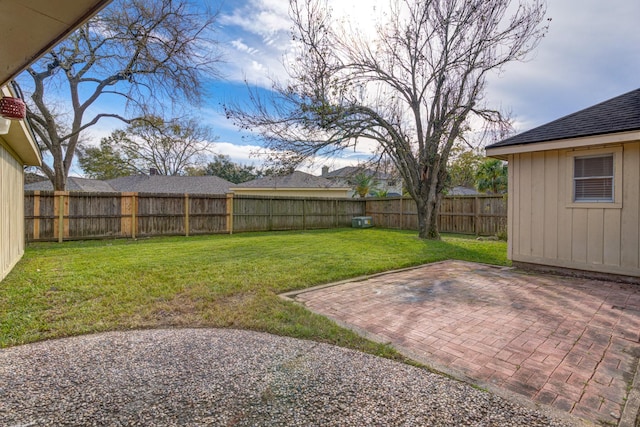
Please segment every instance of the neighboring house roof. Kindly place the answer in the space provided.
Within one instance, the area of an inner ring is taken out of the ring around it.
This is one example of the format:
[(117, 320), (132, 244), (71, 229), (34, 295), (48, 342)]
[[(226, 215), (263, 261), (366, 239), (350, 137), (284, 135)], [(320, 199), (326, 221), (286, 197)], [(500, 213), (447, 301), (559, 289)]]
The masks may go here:
[(488, 151), (496, 148), (566, 139), (601, 135), (622, 132), (640, 130), (640, 88), (548, 123), (486, 147)]
[[(106, 192), (123, 192), (189, 194), (227, 194), (232, 183), (221, 178), (213, 176), (171, 176), (155, 175), (151, 176), (141, 175), (134, 175), (105, 181), (74, 177), (67, 177), (67, 191)], [(53, 191), (53, 186), (49, 180), (25, 185), (25, 190)]]
[(344, 178), (346, 179), (351, 178), (360, 173), (364, 173), (368, 176), (373, 176), (378, 179), (389, 179), (390, 175), (386, 173), (382, 172), (377, 172), (367, 168), (356, 166), (348, 166), (328, 172), (321, 176), (328, 179), (337, 178)]
[(29, 184), (48, 180), (48, 178), (44, 176), (35, 173), (29, 172), (25, 172), (24, 175), (24, 180), (25, 184)]
[(478, 191), (472, 188), (465, 187), (461, 186), (456, 186), (447, 191), (447, 195), (452, 196), (474, 195), (476, 195), (480, 194)]
[(271, 176), (260, 178), (240, 184), (232, 185), (233, 188), (269, 188), (273, 189), (282, 188), (310, 188), (317, 189), (328, 188), (335, 189), (348, 188), (324, 178), (315, 176), (300, 171), (296, 171), (291, 174), (282, 176)]
[(197, 194), (225, 194), (229, 191), (229, 187), (233, 185), (232, 183), (216, 176), (189, 176), (141, 175), (134, 175), (105, 181), (117, 191), (122, 192), (170, 193)]
[[(67, 191), (103, 192), (115, 192), (114, 188), (104, 181), (85, 178), (73, 177), (68, 177), (66, 187)], [(53, 191), (53, 186), (50, 180), (46, 180), (25, 185), (24, 190), (42, 191)]]

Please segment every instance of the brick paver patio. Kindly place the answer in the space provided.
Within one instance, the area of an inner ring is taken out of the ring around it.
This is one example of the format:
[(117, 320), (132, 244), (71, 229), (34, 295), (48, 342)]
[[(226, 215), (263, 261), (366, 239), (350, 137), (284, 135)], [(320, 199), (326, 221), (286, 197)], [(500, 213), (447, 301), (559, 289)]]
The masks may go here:
[(494, 390), (507, 390), (594, 422), (618, 423), (640, 357), (640, 286), (602, 281), (520, 273), (510, 269), (457, 261), (447, 261), (332, 286), (297, 293), (293, 298), (310, 309), (346, 324), (364, 330), (431, 365), (468, 378), (478, 384)]

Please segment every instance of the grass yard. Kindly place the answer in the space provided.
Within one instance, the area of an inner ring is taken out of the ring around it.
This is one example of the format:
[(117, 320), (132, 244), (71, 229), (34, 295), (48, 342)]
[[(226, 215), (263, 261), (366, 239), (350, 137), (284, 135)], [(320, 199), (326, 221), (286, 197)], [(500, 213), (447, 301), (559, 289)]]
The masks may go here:
[(251, 233), (228, 235), (34, 244), (28, 247), (22, 260), (0, 284), (0, 348), (46, 339), (110, 330), (169, 327), (225, 327), (250, 329), (335, 344), (388, 357), (400, 357), (386, 346), (370, 342), (322, 317), (277, 296), (281, 292), (303, 288), (357, 276), (448, 259), (456, 259), (507, 265), (505, 242), (481, 241), (461, 236), (444, 236), (443, 241), (421, 241), (415, 232), (374, 229), (340, 229), (298, 232)]

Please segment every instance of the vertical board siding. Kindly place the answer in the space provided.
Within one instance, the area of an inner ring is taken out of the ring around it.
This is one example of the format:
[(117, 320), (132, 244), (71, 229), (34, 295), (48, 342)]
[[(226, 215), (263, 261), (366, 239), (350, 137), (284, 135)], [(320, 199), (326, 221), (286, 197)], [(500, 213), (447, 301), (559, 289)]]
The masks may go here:
[(509, 217), (508, 232), (508, 255), (509, 259), (514, 259), (513, 257), (519, 253), (519, 248), (520, 216), (520, 202), (521, 182), (520, 173), (521, 169), (520, 154), (515, 154), (512, 158), (512, 165), (510, 162), (508, 169), (510, 174), (509, 178), (513, 178), (509, 182), (508, 190), (509, 192), (509, 204), (511, 212), (511, 216)]
[[(622, 176), (622, 200), (615, 206), (576, 206), (572, 201), (572, 172), (571, 161), (574, 150), (555, 150), (542, 153), (522, 153), (509, 155), (509, 208), (511, 213), (509, 227), (509, 257), (513, 260), (619, 274), (640, 276), (640, 142), (622, 144), (622, 170), (614, 171)], [(606, 150), (601, 147), (597, 147), (599, 153)]]
[(544, 235), (543, 231), (545, 227), (545, 193), (546, 189), (545, 184), (545, 175), (546, 171), (545, 164), (545, 153), (532, 153), (531, 160), (531, 237), (531, 255), (538, 258), (543, 257), (544, 247)]
[(625, 145), (623, 159), (623, 208), (621, 214), (621, 266), (628, 268), (639, 268), (639, 246), (640, 239), (639, 218), (638, 214), (640, 207), (640, 143), (634, 143)]
[(621, 211), (616, 209), (606, 209), (604, 212), (604, 219), (603, 217), (604, 226), (603, 235), (604, 233), (603, 256), (603, 264), (616, 266), (621, 265)]
[[(351, 227), (353, 217), (372, 216), (375, 227), (417, 230), (417, 210), (415, 202), (411, 198), (339, 199), (229, 195), (106, 193), (27, 191), (24, 196), (26, 241), (58, 241), (59, 221), (62, 217), (63, 240), (102, 238), (120, 238), (146, 236), (208, 234), (255, 231), (296, 230)], [(442, 198), (442, 212), (439, 217), (440, 231), (482, 235), (492, 235), (504, 232), (507, 226), (506, 199), (502, 196), (460, 196)], [(63, 213), (59, 211), (61, 196)]]
[(570, 176), (571, 172), (567, 170), (567, 151), (555, 151), (558, 157), (558, 161), (557, 165), (558, 169), (558, 193), (557, 206), (558, 228), (557, 242), (558, 250), (558, 258), (571, 263), (572, 245), (572, 220), (571, 209), (567, 209), (567, 202), (571, 199), (571, 195), (566, 193), (568, 187), (565, 180), (572, 179)]
[(0, 145), (0, 225), (1, 229), (0, 250), (0, 280), (4, 278), (23, 255), (25, 238), (24, 225), (23, 182), (23, 167), (5, 148)]
[(581, 263), (586, 263), (587, 257), (587, 250), (588, 222), (587, 224), (588, 209), (583, 209), (575, 208), (570, 210), (572, 217), (572, 245), (571, 260)]
[(528, 256), (532, 255), (531, 233), (532, 235), (532, 206), (531, 157), (531, 153), (524, 153), (520, 155), (520, 191), (517, 196), (520, 204), (519, 210), (521, 218), (520, 219), (519, 228), (516, 233), (519, 239), (518, 253)]
[(544, 226), (542, 229), (543, 249), (542, 258), (556, 258), (558, 255), (558, 218), (557, 203), (559, 199), (558, 158), (558, 151), (554, 152), (546, 152), (544, 160), (545, 162), (544, 185)]
[(589, 209), (587, 216), (587, 262), (591, 264), (603, 264), (604, 232), (604, 209)]

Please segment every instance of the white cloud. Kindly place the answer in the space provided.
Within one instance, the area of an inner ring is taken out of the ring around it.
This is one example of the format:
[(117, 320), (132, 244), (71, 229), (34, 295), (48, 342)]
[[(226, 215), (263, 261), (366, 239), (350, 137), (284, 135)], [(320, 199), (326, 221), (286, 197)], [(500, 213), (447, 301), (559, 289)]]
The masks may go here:
[(640, 14), (640, 2), (633, 0), (614, 0), (610, 2), (595, 0), (574, 0), (558, 2), (548, 2), (547, 16), (551, 18), (549, 33), (542, 40), (530, 61), (523, 63), (512, 63), (507, 66), (503, 75), (490, 77), (487, 95), (489, 102), (512, 109), (521, 124), (520, 132), (590, 106), (638, 87), (637, 73), (640, 68), (640, 56), (637, 49), (640, 44), (640, 33), (637, 28), (637, 18)]
[(241, 52), (245, 52), (250, 55), (253, 55), (259, 52), (259, 50), (255, 48), (250, 47), (241, 40), (243, 39), (237, 39), (232, 41), (231, 40), (231, 45)]
[(255, 145), (241, 145), (228, 142), (217, 142), (214, 144), (213, 151), (217, 154), (221, 154), (229, 156), (232, 161), (240, 164), (261, 166), (264, 162), (265, 159), (256, 155), (256, 153), (263, 149), (259, 146)]

